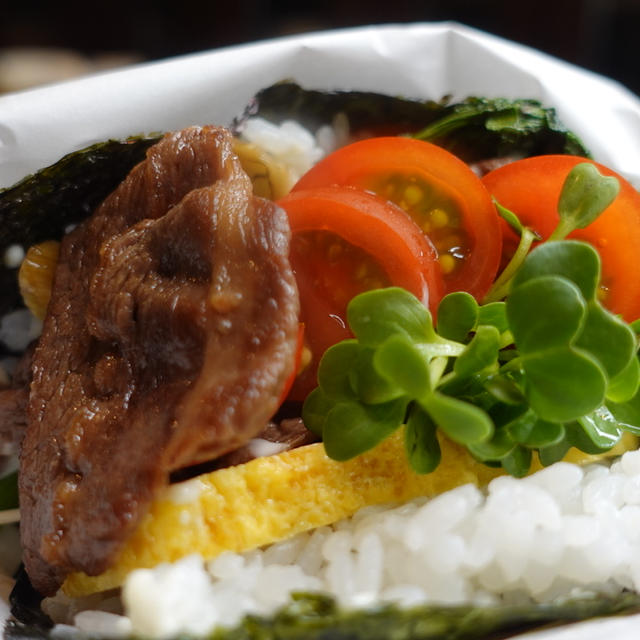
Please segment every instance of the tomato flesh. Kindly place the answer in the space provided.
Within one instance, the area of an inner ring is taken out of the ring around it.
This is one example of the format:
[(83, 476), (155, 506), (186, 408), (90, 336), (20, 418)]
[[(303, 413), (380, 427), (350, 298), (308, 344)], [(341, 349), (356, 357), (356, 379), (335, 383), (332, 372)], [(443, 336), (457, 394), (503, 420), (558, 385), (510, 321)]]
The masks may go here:
[(465, 290), (480, 299), (492, 284), (498, 268), (501, 252), (501, 236), (499, 219), (487, 190), (467, 165), (446, 150), (426, 142), (400, 137), (384, 137), (360, 141), (342, 148), (326, 157), (302, 177), (293, 191), (329, 185), (348, 185), (374, 192), (405, 210), (434, 244), (440, 263), (446, 291)]
[(317, 363), (327, 347), (351, 336), (346, 319), (347, 304), (357, 294), (370, 289), (393, 285), (406, 288), (434, 310), (443, 294), (442, 276), (434, 247), (404, 211), (370, 193), (348, 187), (325, 187), (291, 193), (277, 203), (288, 213), (292, 234), (290, 258), (299, 289), (301, 308), (301, 320), (305, 326), (305, 343), (311, 355), (311, 362), (299, 375), (290, 394), (291, 399), (302, 400), (316, 384)]
[[(569, 237), (589, 242), (598, 250), (602, 263), (602, 281), (601, 300), (613, 312), (621, 315), (627, 321), (632, 321), (640, 317), (640, 223), (640, 195), (628, 181), (603, 165), (593, 163), (603, 175), (615, 176), (620, 181), (620, 193), (614, 202), (589, 226), (572, 232)], [(543, 238), (547, 238), (554, 230), (558, 222), (557, 206), (562, 187), (568, 173), (576, 164), (587, 161), (583, 157), (550, 155), (525, 159), (506, 165), (487, 174), (483, 179), (484, 184), (499, 203), (514, 212), (526, 226), (533, 228)], [(503, 222), (502, 229), (506, 249), (517, 245), (517, 239), (513, 231)]]
[(325, 299), (332, 300), (337, 307), (345, 309), (351, 299), (363, 291), (390, 286), (391, 281), (383, 267), (367, 252), (343, 239), (340, 235), (329, 231), (319, 230), (296, 233), (292, 238), (290, 258), (295, 274), (303, 274), (318, 295)]

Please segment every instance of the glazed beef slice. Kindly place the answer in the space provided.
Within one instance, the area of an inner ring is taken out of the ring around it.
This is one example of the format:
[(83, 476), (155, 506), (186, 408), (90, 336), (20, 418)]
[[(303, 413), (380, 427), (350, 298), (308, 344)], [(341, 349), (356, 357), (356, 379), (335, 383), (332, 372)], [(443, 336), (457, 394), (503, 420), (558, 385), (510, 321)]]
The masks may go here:
[(167, 136), (149, 151), (148, 156), (90, 218), (63, 240), (51, 303), (33, 363), (33, 380), (28, 408), (28, 423), (21, 454), (20, 495), (26, 568), (36, 589), (51, 594), (71, 570), (97, 574), (106, 569), (171, 471), (231, 452), (261, 431), (276, 409), (283, 384), (293, 369), (297, 338), (298, 306), (296, 285), (288, 262), (289, 230), (285, 214), (273, 204), (253, 197), (250, 182), (232, 151), (229, 133), (218, 128), (192, 128)]

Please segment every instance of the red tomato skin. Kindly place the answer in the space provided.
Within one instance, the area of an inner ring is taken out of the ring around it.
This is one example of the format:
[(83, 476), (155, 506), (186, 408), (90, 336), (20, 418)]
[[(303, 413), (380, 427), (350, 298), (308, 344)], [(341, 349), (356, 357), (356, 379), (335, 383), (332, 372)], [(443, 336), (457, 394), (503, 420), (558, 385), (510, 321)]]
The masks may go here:
[(407, 214), (398, 207), (372, 194), (353, 188), (330, 186), (301, 191), (297, 189), (277, 203), (287, 211), (292, 233), (323, 230), (335, 233), (353, 245), (362, 249), (383, 266), (393, 284), (409, 290), (434, 312), (443, 294), (442, 276), (437, 260), (437, 254), (433, 246)]
[(502, 235), (500, 229), (500, 220), (488, 192), (481, 181), (465, 163), (445, 149), (424, 141), (401, 137), (379, 137), (356, 142), (337, 150), (322, 160), (303, 176), (294, 187), (294, 191), (330, 185), (349, 185), (361, 188), (370, 176), (396, 173), (419, 177), (429, 183), (437, 185), (455, 201), (460, 209), (469, 244), (467, 256), (462, 267), (453, 275), (444, 277), (445, 291), (467, 291), (479, 300), (488, 291), (496, 277), (502, 250)]
[[(572, 232), (568, 237), (589, 242), (598, 250), (602, 261), (603, 285), (608, 289), (604, 304), (613, 312), (621, 315), (628, 323), (640, 317), (640, 194), (628, 181), (607, 167), (582, 157), (562, 155), (549, 155), (523, 159), (496, 169), (485, 176), (482, 181), (498, 202), (515, 213), (524, 224), (534, 229), (545, 239), (552, 233), (558, 222), (557, 206), (564, 180), (571, 169), (580, 162), (592, 162), (602, 174), (616, 177), (620, 183), (620, 193), (614, 202), (588, 227)], [(502, 227), (505, 244), (514, 245), (517, 237), (504, 221)]]
[[(277, 202), (288, 214), (292, 235), (308, 231), (328, 231), (336, 234), (373, 257), (383, 268), (392, 284), (408, 289), (434, 312), (443, 294), (443, 283), (435, 249), (419, 228), (404, 211), (370, 193), (347, 187), (325, 187), (293, 192)], [(318, 291), (313, 282), (312, 273), (305, 264), (299, 264), (292, 254), (292, 264), (299, 289), (301, 304), (301, 319), (305, 326), (305, 339), (313, 354), (313, 364), (298, 377), (289, 399), (302, 400), (316, 384), (315, 378), (319, 357), (329, 346), (352, 336), (346, 322), (346, 308), (337, 308)]]

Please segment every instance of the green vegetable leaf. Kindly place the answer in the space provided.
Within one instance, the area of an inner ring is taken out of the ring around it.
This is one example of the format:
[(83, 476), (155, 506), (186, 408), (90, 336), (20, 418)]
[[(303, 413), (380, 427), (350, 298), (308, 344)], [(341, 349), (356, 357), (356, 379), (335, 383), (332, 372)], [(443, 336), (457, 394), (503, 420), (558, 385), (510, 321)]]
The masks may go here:
[(515, 477), (524, 477), (529, 471), (532, 460), (532, 455), (531, 450), (522, 446), (516, 446), (510, 453), (501, 460), (503, 468), (511, 475)]
[(625, 402), (615, 402), (609, 401), (606, 405), (609, 410), (612, 414), (621, 428), (637, 436), (640, 436), (640, 390), (637, 390), (634, 396)]
[(513, 288), (517, 287), (532, 279), (542, 276), (561, 276), (572, 282), (579, 288), (584, 299), (588, 301), (595, 299), (600, 277), (600, 259), (598, 254), (592, 246), (580, 241), (567, 240), (560, 242), (553, 242), (541, 244), (530, 253), (520, 269), (515, 276), (512, 284)]
[(377, 347), (393, 335), (404, 335), (414, 341), (426, 341), (436, 338), (430, 313), (422, 303), (414, 296), (406, 290), (395, 287), (372, 290), (356, 296), (350, 302), (347, 309), (347, 317), (350, 327), (361, 345), (372, 347)]
[(495, 327), (500, 333), (503, 333), (509, 329), (509, 323), (506, 314), (506, 304), (502, 301), (485, 304), (479, 307), (477, 325), (487, 325)]
[(553, 446), (559, 444), (564, 438), (566, 433), (564, 425), (558, 422), (550, 422), (542, 420), (536, 420), (531, 429), (527, 435), (521, 434), (518, 441), (524, 446), (531, 449), (538, 449)]
[(497, 428), (492, 437), (486, 441), (467, 445), (468, 448), (472, 455), (483, 462), (492, 461), (500, 461), (510, 454), (517, 445), (504, 428)]
[(487, 392), (491, 394), (498, 401), (506, 405), (520, 405), (526, 402), (526, 398), (520, 385), (515, 382), (512, 374), (503, 373), (489, 376), (485, 382), (484, 386)]
[(364, 405), (358, 402), (341, 402), (333, 406), (327, 415), (322, 432), (325, 449), (328, 456), (335, 460), (344, 461), (352, 458), (374, 447), (397, 429), (404, 421), (408, 401), (402, 398), (387, 403), (375, 405)]
[(437, 316), (437, 322), (438, 332), (442, 337), (459, 342), (466, 342), (469, 333), (475, 329), (478, 320), (479, 308), (475, 299), (468, 292), (455, 292), (447, 295), (442, 299), (438, 307)]
[(636, 394), (640, 386), (640, 363), (637, 356), (633, 356), (627, 366), (610, 381), (606, 395), (607, 399), (614, 402), (621, 403), (630, 401)]
[(601, 174), (594, 164), (584, 162), (576, 165), (569, 173), (563, 185), (558, 205), (558, 210), (560, 221), (557, 227), (551, 235), (550, 240), (558, 240), (564, 238), (573, 230), (584, 228), (596, 219), (616, 198), (620, 189), (619, 181), (614, 177), (606, 177)]
[(502, 205), (494, 198), (492, 198), (498, 214), (518, 236), (522, 236), (525, 229), (524, 226), (516, 214)]
[(634, 333), (626, 323), (605, 309), (595, 300), (590, 300), (587, 306), (587, 312), (583, 329), (575, 344), (595, 356), (601, 364), (609, 377), (613, 378), (623, 371), (635, 357), (636, 345), (636, 339)]
[(540, 449), (539, 448), (538, 455), (540, 461), (543, 466), (549, 466), (561, 460), (567, 453), (571, 447), (571, 445), (566, 436), (566, 428), (565, 430), (565, 436), (561, 441), (556, 444), (547, 446)]
[(514, 287), (507, 301), (507, 316), (516, 346), (522, 354), (537, 353), (550, 349), (564, 347), (577, 337), (582, 329), (586, 312), (586, 305), (577, 286), (564, 278), (554, 275), (544, 275), (529, 279)]
[(428, 414), (421, 409), (418, 405), (414, 405), (409, 413), (406, 425), (405, 436), (405, 448), (410, 465), (415, 472), (422, 474), (429, 473), (436, 469), (441, 459), (441, 449), (436, 435), (437, 429), (436, 425)]
[(345, 340), (327, 349), (321, 358), (318, 368), (318, 382), (325, 395), (335, 401), (355, 399), (355, 393), (350, 381), (350, 372), (355, 366), (359, 359), (362, 348), (356, 340)]
[(500, 342), (500, 335), (497, 329), (492, 326), (479, 326), (472, 340), (466, 348), (458, 357), (455, 361), (453, 369), (454, 373), (460, 378), (464, 379), (489, 368), (497, 365)]
[(606, 375), (595, 359), (586, 352), (570, 347), (559, 347), (534, 353), (523, 358), (523, 366), (527, 380), (526, 395), (533, 410), (544, 420), (552, 422), (564, 422), (576, 419), (592, 412), (603, 403), (607, 384)]
[(307, 396), (303, 404), (302, 413), (302, 418), (305, 425), (309, 430), (318, 436), (322, 437), (327, 416), (334, 404), (322, 390), (320, 387), (315, 387)]
[(618, 442), (622, 434), (622, 429), (615, 417), (606, 406), (601, 406), (590, 414), (579, 417), (575, 423), (567, 424), (567, 435), (570, 442), (584, 452), (594, 454), (608, 451)]
[(441, 430), (453, 440), (461, 444), (474, 444), (482, 442), (490, 438), (494, 430), (493, 422), (485, 411), (474, 405), (459, 399), (444, 395), (433, 391), (421, 404)]
[(420, 399), (430, 393), (431, 389), (429, 361), (412, 341), (405, 335), (396, 335), (388, 338), (376, 351), (373, 360), (373, 366), (378, 374), (399, 387), (411, 398)]
[[(392, 376), (384, 376), (379, 373), (374, 363), (377, 352), (372, 349), (361, 347), (356, 361), (351, 364), (351, 369), (347, 371), (351, 386), (360, 400), (366, 404), (378, 404), (397, 399), (406, 393), (399, 380), (395, 380)], [(401, 371), (405, 370), (402, 362), (398, 362)], [(401, 341), (404, 336), (397, 336)], [(350, 363), (344, 362), (345, 367)]]

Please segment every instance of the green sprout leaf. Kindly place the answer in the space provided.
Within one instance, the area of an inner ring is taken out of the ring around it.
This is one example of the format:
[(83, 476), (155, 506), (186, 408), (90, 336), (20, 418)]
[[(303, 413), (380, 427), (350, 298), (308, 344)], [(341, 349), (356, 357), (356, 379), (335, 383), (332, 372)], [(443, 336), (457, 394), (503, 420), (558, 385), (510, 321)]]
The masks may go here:
[(453, 370), (457, 377), (464, 379), (489, 368), (497, 365), (500, 343), (500, 335), (497, 329), (492, 326), (479, 326), (472, 340), (464, 351), (459, 355), (454, 364)]
[(586, 314), (586, 304), (575, 284), (563, 278), (553, 275), (543, 275), (528, 280), (514, 288), (507, 301), (507, 315), (516, 346), (522, 354), (536, 353), (555, 348), (565, 347), (580, 334)]
[(609, 377), (613, 378), (622, 372), (635, 357), (636, 345), (636, 339), (634, 333), (626, 323), (606, 310), (595, 300), (588, 301), (585, 323), (581, 333), (575, 344), (595, 356), (601, 364)]
[(318, 436), (322, 437), (327, 416), (334, 404), (319, 386), (309, 393), (304, 402), (302, 412), (302, 418), (304, 423), (307, 428)]
[(524, 477), (529, 471), (532, 460), (532, 455), (531, 450), (521, 446), (516, 446), (511, 452), (501, 460), (503, 468), (511, 475), (515, 477)]
[(590, 245), (579, 241), (568, 240), (566, 241), (541, 244), (530, 253), (513, 280), (513, 289), (532, 279), (542, 276), (559, 276), (567, 279), (577, 286), (586, 301), (595, 299), (600, 277), (600, 258), (595, 249)]
[(506, 314), (506, 306), (504, 302), (499, 301), (486, 304), (479, 307), (477, 325), (487, 325), (495, 327), (501, 334), (509, 330), (509, 323)]
[(448, 437), (457, 442), (464, 445), (480, 443), (490, 438), (494, 430), (493, 422), (485, 411), (474, 405), (459, 399), (444, 395), (434, 391), (421, 404), (437, 425)]
[[(379, 373), (374, 363), (378, 351), (361, 346), (359, 354), (348, 373), (351, 386), (360, 400), (366, 404), (379, 404), (394, 400), (406, 394), (400, 380), (396, 380), (391, 376), (384, 376)], [(402, 363), (397, 363), (401, 371), (403, 370)], [(397, 336), (401, 341), (405, 336)]]
[(615, 417), (606, 406), (602, 406), (591, 413), (578, 418), (575, 423), (570, 423), (567, 427), (568, 438), (571, 443), (586, 453), (595, 454), (607, 451), (617, 444), (622, 434), (622, 429)]
[(341, 402), (333, 406), (327, 415), (322, 432), (325, 449), (328, 456), (335, 460), (344, 461), (352, 458), (374, 447), (396, 430), (404, 421), (407, 404), (406, 399), (399, 399), (391, 402), (377, 405), (366, 405), (356, 402)]
[(351, 383), (349, 371), (357, 364), (362, 349), (356, 340), (346, 340), (331, 346), (323, 355), (318, 366), (318, 382), (325, 395), (335, 401), (344, 400), (351, 400), (356, 396)]
[(571, 447), (571, 443), (569, 442), (565, 432), (565, 436), (561, 441), (556, 444), (547, 446), (539, 449), (538, 456), (541, 464), (546, 467), (551, 465), (563, 459)]
[(635, 394), (628, 400), (624, 402), (607, 402), (607, 407), (618, 423), (623, 429), (637, 436), (640, 436), (640, 390), (637, 390)]
[(640, 363), (637, 356), (632, 357), (627, 366), (610, 381), (606, 394), (607, 400), (618, 403), (622, 403), (630, 401), (637, 393), (640, 386)]
[(607, 384), (606, 374), (595, 359), (586, 352), (567, 346), (534, 353), (523, 357), (523, 366), (527, 381), (526, 395), (532, 409), (544, 420), (552, 422), (564, 422), (576, 419), (592, 412), (603, 403)]
[(502, 205), (494, 198), (492, 198), (498, 214), (520, 238), (524, 232), (525, 228), (524, 226), (516, 214)]
[(414, 296), (404, 289), (392, 287), (392, 288), (372, 290), (359, 295), (352, 299), (347, 308), (347, 317), (350, 327), (361, 345), (372, 347), (377, 347), (391, 336), (404, 335), (415, 341), (428, 341), (436, 337), (430, 313), (422, 303)]
[(466, 342), (469, 333), (475, 329), (478, 320), (479, 308), (475, 299), (468, 292), (455, 292), (447, 295), (443, 298), (438, 307), (437, 316), (437, 322), (438, 332), (442, 337), (459, 342)]
[(513, 372), (508, 373), (503, 373), (490, 376), (486, 379), (484, 386), (487, 392), (493, 396), (496, 400), (505, 405), (522, 405), (527, 400), (520, 385), (516, 383), (513, 376)]
[(499, 462), (511, 453), (517, 445), (504, 428), (495, 429), (493, 436), (487, 441), (467, 445), (468, 448), (472, 455), (483, 462), (494, 461)]
[(423, 474), (429, 473), (436, 469), (441, 459), (441, 449), (436, 435), (437, 427), (429, 415), (418, 406), (414, 404), (407, 420), (405, 434), (405, 448), (411, 468), (418, 473)]
[(538, 449), (553, 446), (559, 444), (564, 438), (566, 433), (564, 425), (558, 422), (550, 422), (538, 419), (534, 423), (532, 428), (526, 437), (523, 437), (518, 441), (524, 446), (531, 449)]
[(571, 231), (586, 227), (598, 217), (616, 198), (620, 189), (619, 181), (613, 177), (606, 177), (601, 174), (594, 164), (585, 162), (576, 165), (569, 173), (564, 183), (557, 208), (561, 220), (549, 239), (558, 240), (566, 237)]
[(405, 335), (396, 335), (388, 338), (376, 351), (373, 360), (373, 365), (377, 373), (384, 378), (391, 381), (412, 398), (417, 399), (425, 397), (431, 390), (429, 360), (425, 358), (419, 348)]

